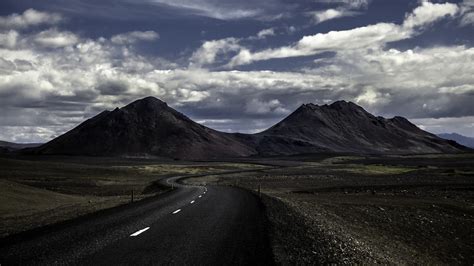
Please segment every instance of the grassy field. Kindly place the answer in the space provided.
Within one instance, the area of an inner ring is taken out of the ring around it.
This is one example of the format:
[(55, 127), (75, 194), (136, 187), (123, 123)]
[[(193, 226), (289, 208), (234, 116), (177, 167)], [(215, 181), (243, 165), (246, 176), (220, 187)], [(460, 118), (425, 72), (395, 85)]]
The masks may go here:
[[(284, 264), (341, 263), (354, 264), (471, 264), (474, 260), (474, 188), (474, 154), (459, 155), (391, 156), (382, 157), (362, 156), (313, 157), (309, 156), (284, 158), (284, 167), (233, 175), (217, 175), (187, 180), (190, 182), (212, 182), (217, 184), (239, 186), (256, 191), (260, 188), (272, 226), (272, 240), (277, 259)], [(280, 158), (272, 158), (276, 163)]]
[(155, 195), (170, 189), (156, 184), (158, 180), (172, 176), (190, 175), (237, 170), (244, 170), (264, 166), (242, 163), (232, 163), (210, 162), (197, 163), (168, 160), (148, 159), (132, 159), (76, 157), (2, 157), (0, 161), (0, 236), (5, 236), (10, 234), (69, 219), (92, 212), (130, 202), (133, 190), (135, 200)]

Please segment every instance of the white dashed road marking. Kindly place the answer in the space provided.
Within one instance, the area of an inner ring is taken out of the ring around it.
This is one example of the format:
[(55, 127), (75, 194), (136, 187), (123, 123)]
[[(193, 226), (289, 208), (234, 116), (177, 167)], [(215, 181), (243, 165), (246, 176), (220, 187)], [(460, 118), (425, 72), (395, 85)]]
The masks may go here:
[(196, 201), (194, 200), (192, 200), (190, 203), (191, 204), (192, 204)]
[(132, 237), (133, 237), (137, 236), (146, 231), (151, 227), (147, 227), (145, 228), (140, 230), (130, 235)]
[(181, 211), (181, 209), (177, 209), (179, 210), (175, 210), (173, 213), (172, 211), (172, 214), (176, 214)]
[(201, 195), (197, 196), (200, 198), (203, 196)]

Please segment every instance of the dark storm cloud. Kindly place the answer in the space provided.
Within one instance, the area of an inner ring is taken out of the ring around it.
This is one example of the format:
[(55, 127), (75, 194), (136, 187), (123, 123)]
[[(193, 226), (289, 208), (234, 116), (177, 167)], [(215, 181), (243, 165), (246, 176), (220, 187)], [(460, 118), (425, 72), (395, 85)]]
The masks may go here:
[(128, 89), (127, 85), (122, 82), (116, 81), (108, 81), (98, 85), (96, 88), (102, 95), (120, 95), (126, 92)]
[(184, 103), (176, 106), (179, 110), (195, 119), (201, 120), (212, 119), (232, 119), (233, 123), (224, 125), (216, 124), (222, 127), (242, 132), (236, 121), (242, 121), (247, 120), (246, 124), (249, 131), (253, 124), (249, 120), (262, 121), (268, 120), (267, 125), (288, 115), (299, 107), (305, 103), (325, 104), (342, 99), (353, 100), (362, 90), (351, 92), (319, 88), (311, 88), (303, 89), (296, 87), (288, 87), (284, 90), (276, 91), (269, 89), (261, 91), (251, 87), (240, 89), (238, 95), (230, 91), (219, 91), (214, 93), (209, 97), (198, 102)]
[(34, 87), (29, 84), (23, 84), (19, 83), (15, 84), (16, 83), (10, 84), (8, 83), (1, 86), (0, 93), (0, 105), (6, 107), (22, 107), (37, 106), (39, 105), (38, 100), (35, 96), (30, 94), (31, 91), (34, 91)]
[(384, 115), (391, 116), (399, 115), (411, 118), (425, 118), (430, 117), (434, 118), (451, 117), (461, 117), (474, 115), (474, 106), (471, 104), (474, 100), (474, 95), (471, 93), (456, 95), (438, 93), (440, 94), (426, 94), (422, 96), (415, 94), (400, 94), (391, 96), (390, 104), (382, 105), (377, 108), (373, 108), (373, 111)]

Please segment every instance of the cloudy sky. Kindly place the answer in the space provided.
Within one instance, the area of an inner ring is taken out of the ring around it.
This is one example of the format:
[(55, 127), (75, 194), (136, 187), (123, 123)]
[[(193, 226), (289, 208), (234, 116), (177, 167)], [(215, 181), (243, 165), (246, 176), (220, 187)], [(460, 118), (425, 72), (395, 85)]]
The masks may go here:
[(280, 120), (303, 103), (325, 104), (341, 99), (355, 102), (374, 114), (389, 117), (397, 115), (405, 116), (421, 127), (434, 133), (455, 132), (474, 137), (474, 0), (454, 1), (382, 0), (80, 0), (2, 0), (0, 4), (0, 139), (18, 142), (43, 142), (61, 134), (105, 109), (119, 107), (141, 97), (152, 95), (161, 99), (198, 122), (222, 131), (257, 132)]

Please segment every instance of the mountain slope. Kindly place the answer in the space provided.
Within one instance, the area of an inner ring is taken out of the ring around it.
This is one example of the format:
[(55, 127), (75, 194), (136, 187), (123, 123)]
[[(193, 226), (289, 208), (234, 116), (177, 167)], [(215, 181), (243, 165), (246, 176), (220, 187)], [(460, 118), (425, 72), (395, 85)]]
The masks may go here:
[(258, 134), (257, 147), (258, 153), (267, 155), (278, 154), (289, 154), (323, 152), (385, 153), (423, 153), (456, 152), (463, 151), (463, 147), (451, 141), (447, 141), (420, 129), (401, 116), (390, 119), (386, 119), (382, 117), (376, 117), (365, 111), (362, 107), (350, 102), (339, 101), (329, 105), (323, 105), (305, 104), (276, 125)]
[(465, 136), (455, 133), (441, 133), (443, 134), (438, 134), (436, 135), (444, 139), (456, 141), (458, 143), (467, 147), (474, 148), (474, 138)]
[(36, 152), (44, 154), (91, 155), (124, 156), (144, 156), (151, 155), (187, 159), (198, 159), (226, 157), (247, 156), (254, 154), (254, 150), (235, 140), (233, 135), (216, 131), (196, 123), (184, 115), (167, 106), (167, 104), (153, 97), (149, 97), (136, 101), (122, 108), (118, 108), (113, 111), (105, 111), (81, 124), (63, 135), (37, 148)]
[(6, 153), (19, 150), (26, 148), (31, 148), (36, 147), (42, 145), (41, 143), (15, 143), (4, 141), (0, 141), (0, 153)]
[(196, 123), (184, 115), (169, 107), (163, 102), (151, 96), (137, 101), (122, 108), (111, 111), (105, 111), (86, 121), (70, 131), (39, 147), (30, 150), (35, 153), (46, 154), (85, 155), (102, 156), (160, 156), (185, 159), (208, 159), (228, 157), (238, 157), (256, 155), (282, 155), (325, 152), (360, 153), (423, 153), (462, 152), (468, 149), (453, 141), (445, 140), (420, 129), (401, 116), (388, 119), (373, 116), (361, 107), (351, 102), (339, 101), (329, 105), (320, 106), (312, 104), (303, 105), (279, 123), (259, 134), (230, 134), (217, 131)]

